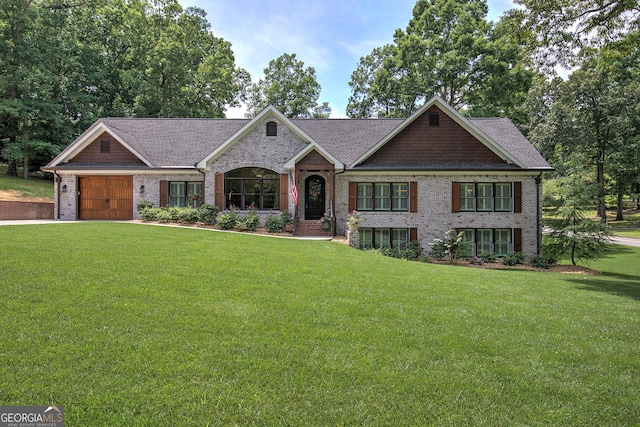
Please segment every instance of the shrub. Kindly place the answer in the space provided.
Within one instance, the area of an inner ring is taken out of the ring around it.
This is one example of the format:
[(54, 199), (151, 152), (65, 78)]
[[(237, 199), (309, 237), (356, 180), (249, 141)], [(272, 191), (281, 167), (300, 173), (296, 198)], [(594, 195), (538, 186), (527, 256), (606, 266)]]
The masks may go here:
[(470, 260), (470, 264), (473, 265), (475, 265), (482, 266), (485, 262), (481, 257), (475, 256)]
[(156, 221), (158, 212), (162, 209), (159, 208), (148, 207), (141, 210), (140, 213), (141, 218), (146, 221)]
[(539, 255), (531, 258), (529, 263), (532, 267), (544, 269), (548, 269), (557, 263), (557, 259), (550, 255)]
[(488, 253), (488, 254), (481, 255), (480, 258), (484, 263), (495, 263), (497, 258), (495, 254)]
[(449, 229), (441, 239), (440, 238), (434, 239), (429, 255), (434, 258), (441, 259), (447, 257), (450, 263), (454, 264), (458, 258), (465, 258), (471, 256), (471, 245), (463, 240), (464, 232), (456, 233), (454, 229)]
[(401, 258), (409, 260), (416, 260), (423, 256), (423, 248), (418, 240), (414, 240), (409, 243), (406, 248), (402, 251)]
[(285, 210), (281, 212), (281, 218), (283, 227), (287, 225), (292, 225), (293, 221), (293, 215), (287, 210)]
[(215, 224), (216, 220), (219, 210), (217, 206), (202, 204), (198, 209), (198, 213), (199, 217), (198, 220), (204, 224), (211, 225)]
[(265, 227), (269, 233), (276, 233), (282, 231), (283, 227), (283, 220), (282, 215), (270, 215), (266, 218), (265, 223)]
[(503, 261), (503, 265), (508, 266), (514, 266), (518, 264), (522, 264), (524, 262), (524, 258), (523, 254), (519, 252), (515, 252), (504, 256)]
[(148, 200), (145, 199), (141, 200), (140, 200), (137, 205), (137, 210), (141, 215), (143, 210), (149, 208), (153, 208), (153, 204)]
[(196, 223), (199, 218), (199, 214), (198, 210), (192, 207), (183, 207), (181, 208), (177, 208), (176, 210), (178, 217), (178, 221), (185, 223)]
[(156, 214), (156, 220), (162, 223), (171, 222), (176, 220), (173, 217), (172, 212), (169, 208), (159, 208)]
[(221, 229), (226, 230), (231, 229), (236, 227), (239, 219), (237, 215), (234, 211), (226, 212), (217, 216), (217, 224)]
[(239, 229), (252, 231), (256, 231), (259, 225), (259, 218), (255, 212), (256, 211), (250, 210), (243, 218), (239, 220), (237, 226)]

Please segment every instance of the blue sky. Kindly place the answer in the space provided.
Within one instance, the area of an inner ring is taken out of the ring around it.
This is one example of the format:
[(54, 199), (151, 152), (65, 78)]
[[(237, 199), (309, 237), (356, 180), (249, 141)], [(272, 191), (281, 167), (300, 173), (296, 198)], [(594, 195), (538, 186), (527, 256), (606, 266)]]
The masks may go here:
[[(196, 6), (205, 10), (214, 34), (231, 43), (237, 65), (249, 71), (254, 82), (263, 77), (263, 69), (268, 66), (269, 61), (285, 53), (294, 54), (307, 66), (313, 67), (322, 90), (319, 101), (328, 101), (332, 109), (332, 117), (344, 117), (350, 91), (348, 84), (351, 74), (356, 68), (360, 58), (370, 53), (375, 48), (392, 42), (395, 29), (400, 28), (405, 29), (411, 17), (415, 0), (215, 0), (181, 0), (183, 7)], [(489, 10), (488, 20), (497, 21), (504, 11), (515, 6), (511, 0), (488, 0)], [(227, 110), (227, 117), (244, 117), (244, 109)]]

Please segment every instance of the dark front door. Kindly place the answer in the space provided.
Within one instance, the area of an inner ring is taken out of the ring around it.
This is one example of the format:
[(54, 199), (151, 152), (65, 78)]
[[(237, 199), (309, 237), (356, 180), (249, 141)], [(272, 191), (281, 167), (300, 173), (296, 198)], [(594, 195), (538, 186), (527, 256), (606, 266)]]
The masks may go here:
[(314, 175), (306, 179), (305, 184), (305, 220), (313, 220), (320, 219), (325, 211), (325, 181), (322, 177)]

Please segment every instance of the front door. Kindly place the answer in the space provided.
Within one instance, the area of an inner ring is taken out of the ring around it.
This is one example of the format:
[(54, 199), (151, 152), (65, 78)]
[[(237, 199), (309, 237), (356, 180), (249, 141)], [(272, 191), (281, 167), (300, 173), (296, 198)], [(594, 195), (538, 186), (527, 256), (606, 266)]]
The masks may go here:
[(323, 215), (325, 211), (325, 179), (319, 176), (315, 175), (307, 178), (305, 182), (305, 220), (313, 220), (320, 219)]

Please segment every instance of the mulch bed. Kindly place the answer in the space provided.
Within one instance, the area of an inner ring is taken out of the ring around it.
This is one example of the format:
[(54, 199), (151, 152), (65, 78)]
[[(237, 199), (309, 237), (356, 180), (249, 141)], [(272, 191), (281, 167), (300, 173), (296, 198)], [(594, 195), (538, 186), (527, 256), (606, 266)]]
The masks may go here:
[[(526, 270), (530, 271), (563, 273), (572, 274), (595, 275), (603, 274), (601, 272), (582, 266), (575, 266), (571, 265), (557, 264), (547, 269), (541, 269), (533, 267), (527, 264), (521, 264), (513, 266), (506, 266), (499, 262), (491, 263), (485, 263), (481, 265), (476, 265), (464, 260), (460, 260), (454, 266), (487, 269), (514, 270)], [(444, 265), (450, 265), (448, 261), (437, 261), (431, 260), (432, 263)]]

